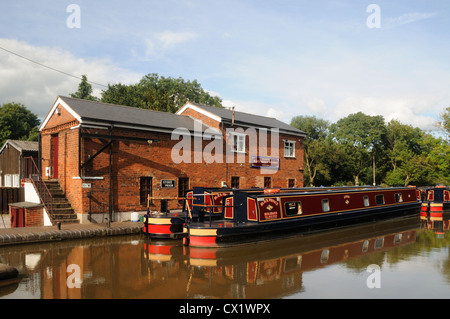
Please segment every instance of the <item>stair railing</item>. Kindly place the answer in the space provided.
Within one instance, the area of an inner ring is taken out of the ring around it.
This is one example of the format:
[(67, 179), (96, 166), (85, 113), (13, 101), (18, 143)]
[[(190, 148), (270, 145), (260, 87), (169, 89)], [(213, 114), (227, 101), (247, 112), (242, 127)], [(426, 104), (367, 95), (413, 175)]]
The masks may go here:
[(42, 178), (41, 174), (33, 158), (34, 157), (23, 157), (23, 176), (26, 180), (31, 182), (34, 186), (42, 203), (48, 212), (49, 216), (52, 216), (53, 212), (53, 197), (50, 191)]

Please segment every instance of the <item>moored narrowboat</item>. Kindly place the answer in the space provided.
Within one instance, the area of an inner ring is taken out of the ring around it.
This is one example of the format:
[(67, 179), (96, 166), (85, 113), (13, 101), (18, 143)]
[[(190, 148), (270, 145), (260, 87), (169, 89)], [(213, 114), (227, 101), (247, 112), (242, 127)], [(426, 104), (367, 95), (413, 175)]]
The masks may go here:
[(367, 221), (390, 218), (419, 213), (420, 209), (420, 202), (415, 188), (411, 187), (383, 188), (365, 187), (353, 188), (328, 188), (311, 190), (284, 192), (276, 189), (257, 192), (248, 192), (235, 190), (232, 195), (226, 196), (223, 207), (223, 218), (209, 221), (192, 221), (185, 224), (184, 230), (186, 234), (185, 243), (193, 247), (218, 247), (224, 245), (240, 244), (267, 239), (268, 236), (294, 234), (304, 231), (332, 228)]
[(450, 188), (445, 186), (437, 186), (433, 187), (425, 189), (425, 197), (422, 201), (421, 212), (428, 212), (430, 215), (439, 214), (446, 210), (450, 210)]
[(149, 197), (149, 201), (157, 199), (163, 202), (169, 200), (183, 200), (183, 209), (179, 211), (168, 212), (167, 205), (161, 205), (163, 208), (158, 212), (151, 212), (148, 208), (147, 213), (144, 217), (143, 233), (149, 238), (170, 239), (178, 239), (187, 235), (183, 231), (183, 226), (187, 220), (203, 222), (204, 218), (213, 220), (222, 217), (222, 202), (224, 197), (232, 194), (232, 189), (216, 188), (196, 188), (187, 191), (185, 197), (169, 198), (157, 198)]

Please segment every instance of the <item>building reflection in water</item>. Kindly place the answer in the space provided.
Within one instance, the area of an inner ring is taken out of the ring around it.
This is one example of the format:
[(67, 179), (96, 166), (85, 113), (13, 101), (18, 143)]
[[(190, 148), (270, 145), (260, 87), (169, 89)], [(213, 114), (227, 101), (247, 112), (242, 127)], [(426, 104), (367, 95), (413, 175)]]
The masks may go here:
[[(118, 298), (178, 299), (183, 298), (237, 298), (241, 299), (280, 298), (304, 291), (303, 273), (352, 260), (396, 247), (408, 245), (416, 241), (416, 233), (420, 225), (418, 218), (409, 218), (360, 226), (284, 239), (279, 239), (250, 245), (222, 248), (196, 248), (183, 246), (181, 241), (151, 241), (140, 236), (118, 237), (29, 245), (21, 247), (13, 246), (0, 248), (0, 262), (6, 263), (17, 268), (24, 278), (16, 287), (0, 287), (0, 297), (13, 298), (73, 299), (82, 298), (92, 299), (99, 298), (109, 299)], [(73, 273), (67, 271), (69, 265), (78, 265), (81, 288), (71, 288)], [(365, 272), (366, 263), (359, 268)]]

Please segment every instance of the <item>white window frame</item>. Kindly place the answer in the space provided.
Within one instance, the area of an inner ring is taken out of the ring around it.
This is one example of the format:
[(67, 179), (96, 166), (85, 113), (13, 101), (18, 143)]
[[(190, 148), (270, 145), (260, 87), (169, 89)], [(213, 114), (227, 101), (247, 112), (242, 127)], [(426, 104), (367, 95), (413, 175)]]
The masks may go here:
[(284, 143), (284, 157), (293, 158), (295, 158), (295, 143), (297, 142), (290, 140), (285, 140)]
[(12, 187), (19, 188), (21, 185), (20, 177), (19, 174), (13, 174), (12, 177)]
[(5, 181), (5, 182), (4, 186), (7, 187), (12, 187), (12, 175), (10, 174), (6, 174), (4, 175)]
[[(245, 153), (246, 145), (246, 134), (238, 133), (232, 132), (234, 133), (230, 133), (231, 143), (231, 149), (233, 152), (240, 153)], [(235, 139), (236, 137), (237, 141), (235, 143)]]

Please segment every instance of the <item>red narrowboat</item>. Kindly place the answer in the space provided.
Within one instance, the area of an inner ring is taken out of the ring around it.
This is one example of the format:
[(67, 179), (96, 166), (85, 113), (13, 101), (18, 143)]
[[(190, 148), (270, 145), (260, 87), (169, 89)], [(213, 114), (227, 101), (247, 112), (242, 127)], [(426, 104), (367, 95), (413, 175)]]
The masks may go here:
[(187, 220), (194, 221), (203, 221), (205, 218), (210, 219), (222, 218), (222, 202), (224, 197), (232, 194), (232, 189), (216, 188), (195, 188), (195, 189), (187, 191), (185, 197), (179, 198), (157, 198), (149, 197), (149, 200), (159, 199), (163, 202), (172, 199), (179, 200), (183, 200), (183, 209), (179, 211), (168, 212), (167, 205), (162, 205), (161, 211), (157, 212), (150, 212), (149, 209), (144, 217), (144, 222), (143, 231), (146, 236), (150, 238), (171, 239), (183, 238), (187, 234), (183, 232), (183, 226)]
[(268, 236), (276, 235), (297, 234), (303, 231), (307, 231), (332, 228), (367, 221), (390, 218), (419, 213), (421, 205), (415, 188), (411, 187), (380, 188), (375, 187), (352, 187), (348, 188), (322, 188), (286, 191), (277, 189), (253, 191), (246, 191), (234, 190), (232, 194), (225, 197), (223, 208), (223, 217), (219, 219), (201, 220), (190, 220), (184, 225), (185, 243), (193, 247), (216, 247), (227, 245), (241, 244), (255, 241), (266, 240)]

